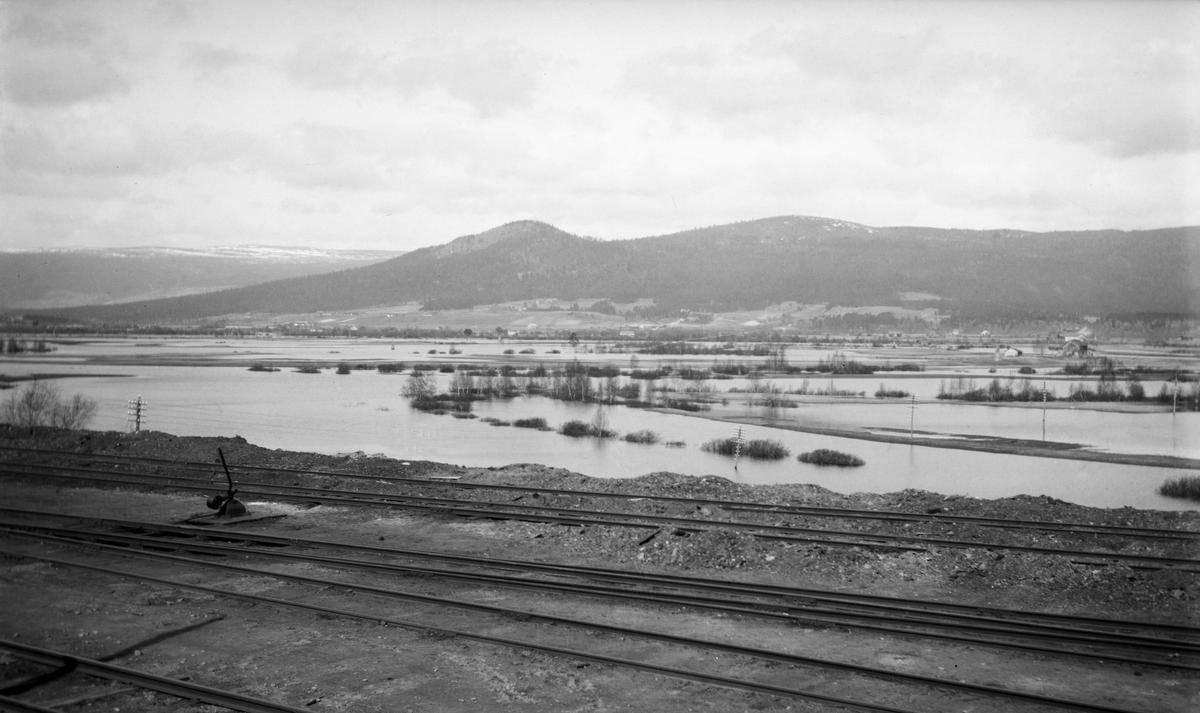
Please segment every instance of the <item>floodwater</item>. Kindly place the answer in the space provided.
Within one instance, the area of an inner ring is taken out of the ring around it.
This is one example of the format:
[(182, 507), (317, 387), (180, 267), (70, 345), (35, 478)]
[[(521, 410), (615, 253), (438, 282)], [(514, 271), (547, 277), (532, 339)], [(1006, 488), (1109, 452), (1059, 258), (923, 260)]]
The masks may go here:
[[(0, 370), (11, 375), (53, 372), (79, 375), (56, 383), (66, 394), (81, 393), (97, 399), (101, 408), (91, 428), (126, 430), (128, 401), (140, 396), (147, 402), (145, 428), (182, 435), (239, 436), (264, 447), (328, 453), (362, 452), (475, 466), (495, 466), (523, 462), (540, 463), (600, 477), (632, 477), (658, 471), (720, 476), (749, 483), (814, 483), (838, 492), (890, 492), (911, 488), (988, 498), (1025, 494), (1045, 495), (1085, 505), (1198, 510), (1194, 503), (1160, 497), (1155, 491), (1161, 481), (1197, 471), (994, 454), (829, 437), (763, 427), (746, 427), (747, 438), (769, 438), (783, 442), (794, 456), (779, 462), (734, 461), (699, 450), (703, 441), (730, 436), (733, 425), (694, 416), (656, 413), (616, 406), (606, 409), (612, 427), (622, 433), (651, 428), (668, 441), (686, 441), (685, 448), (632, 444), (618, 440), (574, 439), (551, 432), (492, 426), (480, 420), (489, 416), (509, 421), (540, 416), (556, 427), (569, 419), (591, 420), (598, 407), (533, 397), (475, 403), (476, 419), (458, 419), (413, 411), (400, 394), (407, 376), (355, 370), (349, 375), (294, 373), (285, 362), (300, 359), (430, 361), (429, 348), (445, 351), (448, 344), (367, 342), (320, 340), (236, 342), (167, 340), (66, 345), (53, 354), (4, 357)], [(804, 402), (796, 409), (777, 409), (776, 414), (811, 426), (908, 428), (910, 416), (918, 430), (955, 434), (983, 434), (1040, 439), (1042, 410), (921, 402), (914, 414), (905, 404), (866, 399), (833, 404)], [(1127, 414), (1080, 410), (1048, 410), (1047, 438), (1120, 451), (1198, 457), (1199, 414)], [(268, 358), (285, 368), (275, 373), (252, 372), (237, 366), (113, 366), (80, 362), (84, 357), (117, 354)], [(860, 456), (868, 465), (854, 469), (830, 469), (799, 463), (794, 455), (817, 448), (831, 448)], [(436, 358), (465, 362), (527, 345), (487, 343), (487, 351), (462, 344), (463, 354)], [(569, 347), (536, 343), (539, 358), (555, 347), (572, 359)], [(714, 380), (721, 392), (732, 384)]]

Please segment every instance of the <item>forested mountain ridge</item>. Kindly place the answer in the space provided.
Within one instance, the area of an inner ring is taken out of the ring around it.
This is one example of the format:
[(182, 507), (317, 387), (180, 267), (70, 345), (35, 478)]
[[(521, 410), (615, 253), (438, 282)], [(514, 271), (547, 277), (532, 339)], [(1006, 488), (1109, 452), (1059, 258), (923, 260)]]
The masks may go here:
[(334, 273), (289, 279), (207, 294), (117, 306), (79, 308), (62, 312), (65, 316), (145, 323), (249, 312), (290, 313), (352, 309), (419, 301), (436, 310), (535, 298), (608, 298), (619, 303), (651, 297), (663, 308), (714, 311), (753, 308), (784, 301), (837, 303), (842, 305), (897, 304), (902, 293), (935, 294), (942, 308), (988, 313), (1095, 314), (1200, 314), (1200, 226), (1128, 232), (1112, 230), (1035, 233), (1009, 230), (980, 231), (910, 227), (879, 228), (830, 219), (784, 216), (622, 241), (603, 241), (571, 235), (543, 222), (519, 221), (372, 265)]

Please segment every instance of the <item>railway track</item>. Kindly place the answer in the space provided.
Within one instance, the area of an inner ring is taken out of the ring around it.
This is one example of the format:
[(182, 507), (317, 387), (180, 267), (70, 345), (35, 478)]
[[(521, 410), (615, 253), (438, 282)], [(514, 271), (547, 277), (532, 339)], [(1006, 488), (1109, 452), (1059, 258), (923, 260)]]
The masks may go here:
[[(1143, 569), (1169, 568), (1200, 574), (1200, 560), (1194, 558), (1056, 548), (897, 534), (825, 529), (766, 523), (679, 517), (641, 513), (475, 500), (265, 483), (242, 480), (238, 489), (242, 495), (298, 502), (397, 508), (474, 518), (506, 519), (574, 525), (593, 525), (660, 530), (668, 528), (685, 532), (698, 532), (723, 528), (746, 531), (759, 538), (830, 546), (926, 552), (933, 548), (985, 549), (1062, 556), (1073, 562), (1092, 565), (1101, 565), (1116, 562)], [(32, 463), (17, 464), (0, 463), (0, 475), (35, 478), (53, 478), (99, 483), (210, 492), (215, 488), (212, 480), (129, 470), (104, 470), (87, 467)]]
[[(616, 500), (630, 500), (718, 507), (733, 512), (801, 515), (816, 518), (915, 523), (946, 523), (1021, 530), (1200, 542), (1200, 532), (1184, 530), (1101, 524), (1019, 520), (977, 516), (838, 508), (780, 503), (761, 503), (708, 498), (639, 494), (479, 483), (375, 475), (346, 472), (239, 464), (230, 466), (234, 472), (304, 475), (390, 483), (441, 490), (487, 491)], [(70, 458), (77, 461), (116, 464), (144, 463), (210, 473), (216, 464), (201, 462), (106, 454), (101, 455), (0, 445), (0, 451), (47, 457)]]
[[(0, 687), (0, 711), (18, 713), (60, 713), (61, 708), (102, 698), (143, 690), (154, 691), (231, 710), (252, 713), (306, 713), (309, 709), (295, 707), (191, 682), (156, 675), (103, 660), (97, 660), (4, 639), (0, 639), (0, 651), (22, 660), (51, 667), (46, 673), (29, 677), (22, 681), (9, 682)], [(101, 692), (101, 694), (68, 696), (35, 702), (16, 697), (70, 674), (86, 675), (107, 681), (127, 684), (126, 688)]]
[[(293, 561), (388, 574), (413, 574), (514, 589), (608, 598), (654, 605), (681, 606), (800, 625), (837, 626), (858, 630), (1045, 654), (1186, 670), (1200, 670), (1200, 663), (1178, 657), (1200, 655), (1200, 629), (1140, 622), (1107, 620), (959, 606), (920, 600), (883, 598), (787, 587), (766, 587), (735, 582), (692, 581), (680, 577), (516, 561), (501, 561), (440, 552), (419, 551), (238, 532), (224, 529), (217, 533), (196, 527), (89, 518), (87, 527), (60, 527), (44, 524), (0, 522), (0, 531), (38, 533), (54, 537), (129, 547)], [(5, 514), (50, 520), (81, 519), (49, 513), (2, 509)], [(352, 552), (377, 558), (368, 560), (312, 552)], [(397, 562), (398, 557), (434, 563), (439, 567)]]
[[(382, 587), (378, 575), (365, 583), (360, 580), (296, 574), (265, 566), (246, 566), (245, 560), (278, 558), (285, 553), (260, 549), (268, 541), (252, 533), (204, 531), (210, 536), (260, 545), (252, 550), (240, 545), (169, 541), (161, 528), (154, 537), (39, 525), (31, 529), (6, 526), (5, 556), (28, 558), (102, 574), (128, 578), (220, 596), (459, 637), (509, 647), (523, 648), (773, 696), (828, 703), (860, 709), (909, 713), (905, 709), (768, 682), (748, 680), (691, 667), (661, 665), (642, 659), (616, 656), (606, 650), (565, 647), (548, 636), (562, 629), (583, 630), (694, 651), (721, 654), (794, 667), (798, 670), (825, 670), (889, 683), (923, 696), (922, 690), (964, 697), (962, 706), (985, 700), (1050, 707), (1054, 709), (1127, 713), (1129, 709), (942, 677), (907, 674), (887, 669), (795, 653), (622, 626), (399, 589), (391, 582)], [(447, 628), (424, 620), (398, 619), (360, 602), (353, 610), (312, 602), (313, 597), (332, 590), (335, 595), (351, 591), (371, 595), (371, 601), (395, 601), (451, 609), (485, 617), (555, 625), (534, 631), (525, 626), (520, 637), (490, 635), (487, 622), (478, 622), (467, 628)], [(265, 578), (302, 586), (307, 594), (285, 599), (196, 584), (194, 577), (178, 578), (199, 570), (218, 571), (230, 575)], [(351, 562), (345, 557), (317, 559), (305, 554), (307, 561), (327, 569), (361, 568), (369, 563), (374, 574), (379, 575), (378, 563)], [(106, 563), (113, 558), (154, 563), (154, 574), (147, 574), (143, 568), (115, 567)], [(13, 546), (15, 540), (37, 542), (37, 548)], [(750, 585), (741, 595), (772, 589)], [(589, 578), (605, 571), (582, 567)], [(1125, 646), (1140, 635), (1125, 633)], [(104, 566), (96, 563), (98, 554), (103, 554)], [(1130, 622), (1118, 622), (1118, 628), (1129, 628)], [(515, 563), (504, 561), (497, 566), (507, 568)], [(670, 578), (657, 581), (659, 587), (668, 584)], [(304, 541), (304, 547), (314, 547), (314, 541)], [(622, 574), (610, 569), (608, 577)], [(1195, 646), (1176, 642), (1175, 647)]]

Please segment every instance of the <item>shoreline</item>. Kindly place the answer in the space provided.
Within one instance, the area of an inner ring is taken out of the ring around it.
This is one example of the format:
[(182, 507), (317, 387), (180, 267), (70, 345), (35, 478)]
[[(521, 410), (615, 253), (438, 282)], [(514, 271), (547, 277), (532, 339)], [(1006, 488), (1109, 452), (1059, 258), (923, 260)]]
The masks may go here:
[(1200, 459), (1161, 455), (1113, 453), (1088, 450), (1079, 444), (1037, 441), (962, 434), (949, 434), (952, 438), (895, 435), (874, 431), (803, 426), (760, 416), (733, 417), (690, 412), (666, 408), (653, 408), (646, 410), (664, 413), (681, 414), (722, 422), (765, 427), (828, 436), (878, 442), (975, 451), (987, 453), (1063, 459), (1116, 464), (1170, 468), (1185, 470), (1200, 470)]

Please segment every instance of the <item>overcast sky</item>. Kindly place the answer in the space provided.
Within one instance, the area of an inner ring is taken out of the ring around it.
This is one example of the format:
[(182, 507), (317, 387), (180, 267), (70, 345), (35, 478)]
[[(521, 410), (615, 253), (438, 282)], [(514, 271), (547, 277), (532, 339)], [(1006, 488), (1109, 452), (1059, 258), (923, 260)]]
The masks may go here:
[(5, 2), (1, 13), (0, 247), (270, 245), (414, 249), (524, 218), (540, 219), (577, 234), (621, 240), (783, 214), (814, 215), (877, 225), (1029, 229), (1150, 228), (1200, 223), (1200, 3), (1161, 1), (846, 2), (560, 1), (354, 2), (339, 0), (136, 2)]

